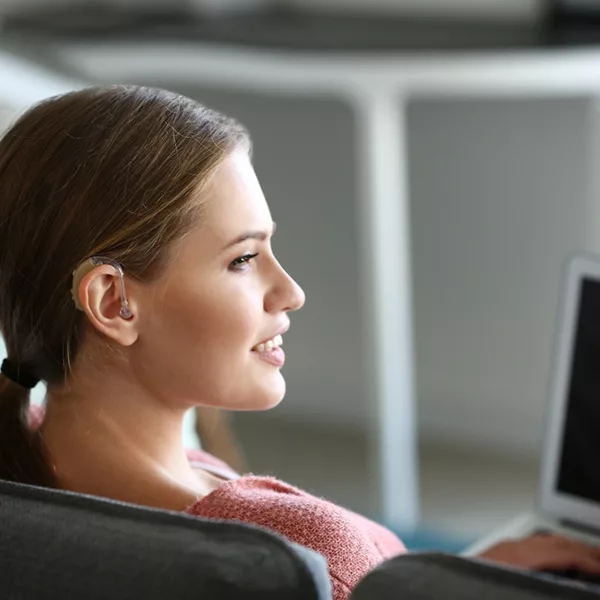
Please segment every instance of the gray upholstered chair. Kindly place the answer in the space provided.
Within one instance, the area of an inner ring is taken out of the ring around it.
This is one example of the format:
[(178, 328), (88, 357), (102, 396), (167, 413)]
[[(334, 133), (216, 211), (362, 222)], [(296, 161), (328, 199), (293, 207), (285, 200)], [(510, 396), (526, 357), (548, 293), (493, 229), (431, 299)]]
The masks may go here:
[[(236, 523), (203, 520), (182, 514), (144, 508), (98, 498), (0, 481), (0, 600), (165, 600), (331, 600), (331, 592), (325, 561), (318, 555), (265, 530)], [(353, 592), (350, 600), (585, 600), (599, 597), (594, 594), (479, 562), (441, 554), (409, 554), (386, 562), (366, 576)]]
[(148, 509), (83, 495), (16, 484), (0, 481), (0, 598), (8, 600), (120, 600), (133, 599), (156, 600), (174, 599), (241, 600), (327, 600), (331, 598), (329, 581), (324, 558), (265, 530), (236, 523), (207, 521), (177, 513)]
[(387, 561), (371, 572), (359, 583), (351, 596), (352, 600), (598, 600), (598, 594), (568, 585), (546, 580), (519, 570), (504, 568), (480, 561), (449, 555), (430, 553), (409, 554)]

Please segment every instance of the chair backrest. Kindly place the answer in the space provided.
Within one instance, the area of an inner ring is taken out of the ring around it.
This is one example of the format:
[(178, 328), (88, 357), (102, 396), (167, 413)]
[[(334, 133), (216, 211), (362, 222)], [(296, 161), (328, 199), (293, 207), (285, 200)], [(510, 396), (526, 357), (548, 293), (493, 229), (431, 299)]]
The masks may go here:
[(545, 580), (526, 572), (493, 565), (482, 561), (435, 553), (408, 554), (387, 561), (371, 572), (358, 584), (351, 596), (351, 600), (434, 600), (589, 600), (597, 599), (599, 595), (572, 586)]
[(332, 597), (324, 558), (265, 530), (237, 523), (204, 520), (173, 512), (150, 509), (83, 495), (0, 481), (0, 598), (28, 600), (130, 599), (161, 600), (165, 598), (218, 600), (279, 599), (327, 600)]

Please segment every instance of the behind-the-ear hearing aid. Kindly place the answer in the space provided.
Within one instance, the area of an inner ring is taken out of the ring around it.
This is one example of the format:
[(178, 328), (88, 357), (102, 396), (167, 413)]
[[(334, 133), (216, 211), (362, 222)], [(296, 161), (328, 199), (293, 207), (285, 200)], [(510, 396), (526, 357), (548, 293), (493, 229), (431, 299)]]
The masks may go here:
[(134, 315), (129, 307), (125, 288), (124, 273), (122, 266), (115, 260), (111, 258), (102, 256), (94, 256), (85, 260), (77, 267), (73, 273), (73, 280), (71, 293), (75, 304), (79, 310), (84, 310), (79, 300), (79, 293), (78, 295), (79, 286), (83, 277), (93, 269), (103, 264), (106, 264), (114, 267), (118, 274), (119, 286), (121, 298), (121, 303), (120, 316), (124, 319), (129, 319)]

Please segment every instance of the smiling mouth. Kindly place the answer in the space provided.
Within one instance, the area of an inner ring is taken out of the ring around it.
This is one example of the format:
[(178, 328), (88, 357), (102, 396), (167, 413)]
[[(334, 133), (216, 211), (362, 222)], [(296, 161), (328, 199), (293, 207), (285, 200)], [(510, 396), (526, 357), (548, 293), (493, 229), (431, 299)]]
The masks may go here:
[(273, 351), (274, 349), (279, 348), (282, 344), (283, 340), (281, 335), (277, 335), (269, 340), (263, 343), (258, 344), (252, 348), (252, 351), (261, 353)]

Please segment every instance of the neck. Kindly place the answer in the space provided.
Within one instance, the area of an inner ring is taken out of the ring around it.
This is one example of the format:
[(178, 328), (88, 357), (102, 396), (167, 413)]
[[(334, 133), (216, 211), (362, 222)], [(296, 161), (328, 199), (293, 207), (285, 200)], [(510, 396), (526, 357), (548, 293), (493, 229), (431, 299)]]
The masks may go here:
[[(59, 390), (49, 389), (47, 401), (47, 410), (41, 433), (61, 486), (67, 489), (143, 504), (180, 509), (182, 501), (186, 504), (209, 492), (207, 485), (189, 465), (182, 439), (182, 429), (185, 407), (171, 405), (150, 395), (137, 383), (111, 369), (111, 377), (88, 378), (85, 384), (69, 385)], [(82, 381), (74, 376), (73, 381)]]

